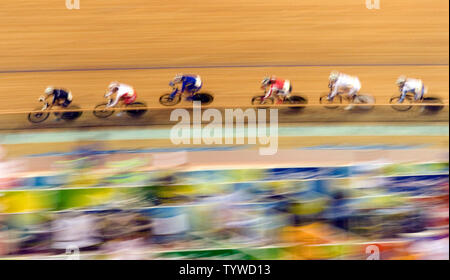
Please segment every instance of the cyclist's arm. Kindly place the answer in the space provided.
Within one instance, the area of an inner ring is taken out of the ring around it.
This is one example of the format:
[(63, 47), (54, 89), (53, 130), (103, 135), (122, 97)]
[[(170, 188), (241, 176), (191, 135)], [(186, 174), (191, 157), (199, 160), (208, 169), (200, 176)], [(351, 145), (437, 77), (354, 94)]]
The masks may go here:
[(113, 91), (109, 91), (109, 92), (105, 94), (105, 97), (108, 97), (113, 94)]
[(55, 92), (53, 95), (53, 100), (51, 104), (53, 106), (56, 102), (58, 99), (57, 100), (57, 95)]
[(44, 106), (45, 109), (51, 109), (55, 104), (57, 100), (56, 95), (57, 94), (52, 94), (53, 96), (53, 100), (50, 102), (47, 101), (50, 97), (51, 96), (47, 96), (44, 101), (45, 105)]
[(273, 87), (271, 86), (270, 85), (269, 89), (263, 98), (263, 100), (269, 97), (269, 95), (270, 97), (273, 91)]
[(403, 86), (400, 90), (401, 94), (400, 97), (399, 102), (403, 102), (405, 97), (406, 97), (406, 93), (408, 92), (408, 88), (407, 90), (406, 86)]
[(329, 98), (331, 98), (335, 97), (338, 91), (338, 86), (335, 82), (335, 84), (333, 84), (331, 88), (332, 88), (332, 89), (329, 95)]
[(111, 103), (106, 106), (109, 107), (113, 107), (117, 104), (119, 100), (122, 96), (124, 94), (121, 94), (117, 93), (114, 102)]
[(173, 99), (178, 92), (178, 87), (174, 87), (173, 90), (170, 95), (170, 98)]

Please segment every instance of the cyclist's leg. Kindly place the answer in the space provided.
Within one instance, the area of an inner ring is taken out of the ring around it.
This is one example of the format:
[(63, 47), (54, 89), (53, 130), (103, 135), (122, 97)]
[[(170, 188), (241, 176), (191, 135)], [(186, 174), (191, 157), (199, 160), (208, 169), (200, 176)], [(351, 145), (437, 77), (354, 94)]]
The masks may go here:
[(65, 99), (63, 103), (60, 105), (65, 108), (66, 108), (71, 104), (72, 100), (71, 98), (69, 101), (68, 97), (67, 99)]
[(282, 104), (284, 100), (284, 98), (283, 91), (278, 91), (274, 93), (277, 98), (277, 100), (276, 104)]
[(284, 101), (286, 99), (290, 100), (290, 95), (292, 91), (292, 86), (290, 82), (291, 81), (285, 81), (285, 86), (284, 84), (283, 91), (281, 93), (283, 100)]
[(414, 91), (414, 97), (415, 101), (417, 101), (422, 100), (425, 93), (425, 87), (422, 83), (422, 87), (419, 88)]
[(123, 100), (123, 104), (126, 105), (124, 106), (129, 105), (136, 101), (137, 96), (136, 92), (132, 92), (134, 93), (132, 95), (128, 97), (124, 97)]
[(201, 89), (201, 85), (198, 87), (193, 84), (191, 84), (187, 86), (185, 90), (186, 90), (187, 93), (188, 91), (189, 96), (185, 99), (191, 101), (192, 101), (194, 96), (194, 94), (195, 94)]
[(349, 101), (350, 104), (343, 109), (348, 110), (349, 110), (353, 109), (354, 105), (353, 105), (358, 92), (359, 92), (359, 87), (352, 87), (348, 89), (347, 97)]

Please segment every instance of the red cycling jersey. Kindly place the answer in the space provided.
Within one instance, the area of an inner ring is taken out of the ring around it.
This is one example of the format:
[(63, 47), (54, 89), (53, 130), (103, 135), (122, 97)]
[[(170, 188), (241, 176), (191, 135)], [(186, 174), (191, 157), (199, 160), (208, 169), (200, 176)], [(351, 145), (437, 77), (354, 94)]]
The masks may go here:
[(276, 79), (274, 83), (271, 84), (267, 93), (265, 96), (265, 98), (267, 98), (271, 96), (274, 91), (279, 91), (283, 90), (285, 84), (285, 80), (281, 79)]

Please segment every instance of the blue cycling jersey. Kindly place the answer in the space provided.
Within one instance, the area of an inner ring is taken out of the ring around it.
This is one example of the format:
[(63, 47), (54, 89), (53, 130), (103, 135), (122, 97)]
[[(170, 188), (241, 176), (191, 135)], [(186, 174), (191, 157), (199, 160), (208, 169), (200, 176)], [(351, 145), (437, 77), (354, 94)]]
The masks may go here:
[[(178, 83), (182, 83), (181, 90), (180, 92), (182, 93), (186, 91), (187, 91), (192, 94), (193, 94), (199, 90), (201, 89), (201, 82), (199, 87), (197, 84), (196, 86), (197, 82), (198, 76), (184, 75), (184, 77), (183, 75)], [(171, 94), (171, 98), (175, 98), (173, 97), (179, 92), (178, 89), (175, 89)], [(172, 86), (175, 84), (172, 82), (169, 84)]]

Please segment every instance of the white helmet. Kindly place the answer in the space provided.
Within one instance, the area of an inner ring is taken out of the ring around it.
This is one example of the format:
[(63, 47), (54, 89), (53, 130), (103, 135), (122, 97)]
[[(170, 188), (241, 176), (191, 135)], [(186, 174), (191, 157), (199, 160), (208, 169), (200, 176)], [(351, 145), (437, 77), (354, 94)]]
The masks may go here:
[(178, 83), (181, 82), (183, 75), (184, 74), (179, 73), (177, 74), (176, 75), (173, 80), (174, 83)]
[(110, 83), (108, 87), (109, 90), (112, 91), (116, 88), (118, 88), (120, 85), (120, 83), (116, 81), (114, 81)]
[(329, 81), (333, 82), (337, 80), (339, 76), (340, 73), (337, 71), (332, 71), (329, 76)]
[(271, 80), (271, 78), (267, 77), (265, 77), (261, 82), (261, 86), (264, 87), (268, 85), (269, 85), (269, 84)]
[(402, 75), (397, 79), (396, 83), (399, 87), (400, 86), (406, 82), (406, 76)]
[(54, 90), (54, 87), (52, 86), (48, 86), (45, 90), (45, 94), (48, 95), (52, 94)]

